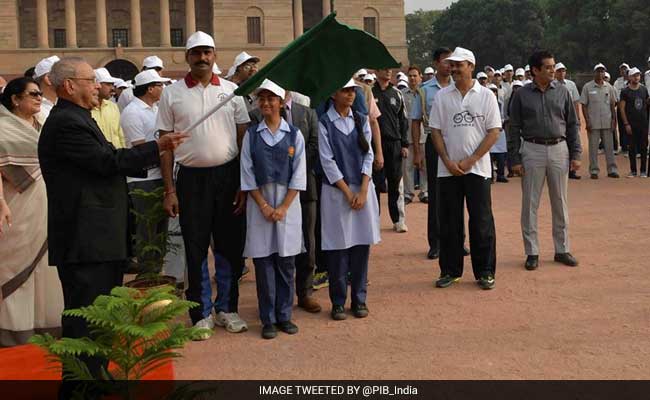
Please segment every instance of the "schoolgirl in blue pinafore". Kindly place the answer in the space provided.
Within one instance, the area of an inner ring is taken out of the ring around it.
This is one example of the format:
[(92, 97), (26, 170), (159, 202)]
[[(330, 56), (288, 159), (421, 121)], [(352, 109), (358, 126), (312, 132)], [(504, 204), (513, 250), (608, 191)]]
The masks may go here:
[[(295, 255), (304, 252), (302, 229), (302, 216), (299, 195), (295, 196), (286, 210), (286, 214), (282, 220), (270, 221), (264, 216), (265, 209), (280, 209), (290, 191), (302, 191), (306, 189), (306, 162), (303, 137), (299, 130), (282, 119), (277, 130), (273, 133), (267, 125), (266, 120), (248, 128), (243, 140), (241, 155), (241, 190), (248, 192), (246, 216), (247, 220), (246, 242), (243, 257), (252, 258), (255, 266), (259, 313), (263, 326), (263, 337), (268, 338), (276, 337), (273, 332), (275, 326), (288, 333), (295, 333), (298, 329), (291, 322), (291, 316), (294, 293)], [(260, 206), (251, 193), (256, 190), (262, 195), (264, 204)], [(291, 326), (290, 331), (285, 330), (287, 323)]]
[[(323, 176), (321, 199), (321, 221), (322, 249), (326, 255), (329, 272), (329, 292), (332, 305), (332, 317), (336, 320), (345, 319), (344, 307), (347, 297), (347, 276), (349, 271), (351, 278), (351, 308), (356, 317), (365, 317), (369, 313), (366, 304), (368, 263), (370, 245), (380, 242), (379, 225), (379, 210), (371, 177), (374, 156), (371, 145), (371, 133), (367, 117), (353, 112), (349, 106), (342, 116), (336, 109), (337, 101), (335, 97), (334, 102), (319, 121), (319, 153)], [(358, 194), (366, 180), (366, 203), (359, 209), (353, 209), (350, 200), (339, 186), (343, 181), (354, 195)], [(363, 135), (365, 146), (360, 144), (359, 135)], [(349, 81), (348, 86), (354, 85)]]

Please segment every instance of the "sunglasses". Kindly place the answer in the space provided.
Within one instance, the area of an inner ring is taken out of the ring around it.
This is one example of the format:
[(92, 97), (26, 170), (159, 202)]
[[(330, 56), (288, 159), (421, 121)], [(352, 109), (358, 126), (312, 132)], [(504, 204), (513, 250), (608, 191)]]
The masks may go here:
[(39, 91), (29, 91), (31, 92), (27, 92), (26, 94), (33, 98), (42, 98), (43, 96), (43, 92)]

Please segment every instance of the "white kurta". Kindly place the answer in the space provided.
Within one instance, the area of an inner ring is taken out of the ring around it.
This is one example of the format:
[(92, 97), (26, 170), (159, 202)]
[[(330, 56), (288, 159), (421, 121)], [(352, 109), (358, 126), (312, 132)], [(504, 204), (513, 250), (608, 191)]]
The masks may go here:
[[(243, 257), (257, 258), (266, 257), (276, 253), (281, 257), (293, 256), (304, 252), (302, 225), (302, 215), (299, 194), (295, 197), (288, 210), (284, 220), (276, 222), (271, 222), (265, 219), (259, 207), (250, 194), (248, 194), (246, 215), (247, 223), (246, 241)], [(288, 189), (302, 191), (306, 190), (306, 160), (303, 135), (297, 130), (292, 176), (288, 186), (275, 183), (270, 183), (258, 187), (251, 157), (249, 138), (250, 130), (244, 136), (240, 158), (241, 166), (241, 191), (259, 190), (270, 207), (277, 208), (284, 202)], [(255, 134), (261, 135), (265, 143), (270, 146), (274, 146), (278, 143), (290, 132), (288, 123), (282, 119), (280, 127), (275, 133), (271, 132), (263, 120), (259, 125)]]
[[(367, 175), (370, 179), (366, 204), (359, 210), (353, 210), (344, 196), (343, 192), (336, 187), (323, 182), (320, 200), (322, 250), (339, 250), (346, 249), (359, 245), (371, 245), (380, 242), (379, 208), (372, 179), (372, 166), (374, 158), (372, 146), (369, 151), (363, 157), (362, 174)], [(319, 122), (319, 154), (324, 173), (330, 182), (336, 182), (344, 177), (335, 161), (329, 140), (330, 134), (341, 134), (337, 132), (328, 132), (323, 124)], [(354, 130), (354, 119), (351, 111), (346, 118), (341, 117), (332, 106), (326, 114), (339, 130), (348, 135)], [(363, 134), (369, 144), (371, 142), (371, 133), (369, 124), (367, 121), (363, 129)], [(360, 190), (360, 185), (351, 184), (350, 189), (356, 193)]]

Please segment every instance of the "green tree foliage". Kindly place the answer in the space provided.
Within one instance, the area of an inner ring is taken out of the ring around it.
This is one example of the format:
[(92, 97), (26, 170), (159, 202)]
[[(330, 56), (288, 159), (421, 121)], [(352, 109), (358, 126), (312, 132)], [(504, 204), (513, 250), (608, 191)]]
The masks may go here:
[(434, 49), (433, 36), (433, 23), (443, 11), (428, 11), (418, 10), (413, 13), (406, 15), (406, 31), (409, 59), (412, 64), (417, 65), (422, 69), (431, 65), (432, 55)]

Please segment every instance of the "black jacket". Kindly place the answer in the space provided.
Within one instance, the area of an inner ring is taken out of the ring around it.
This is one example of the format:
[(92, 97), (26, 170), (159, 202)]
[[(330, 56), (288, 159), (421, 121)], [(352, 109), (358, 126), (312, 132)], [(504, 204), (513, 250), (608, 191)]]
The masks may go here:
[[(300, 130), (304, 138), (305, 146), (307, 177), (307, 185), (305, 191), (300, 192), (300, 197), (301, 201), (316, 201), (318, 197), (315, 172), (315, 167), (318, 161), (319, 154), (318, 145), (318, 120), (315, 110), (292, 101), (291, 108), (291, 112), (292, 120), (287, 122)], [(259, 124), (263, 119), (258, 107), (249, 113), (251, 120), (251, 124)]]
[(159, 151), (156, 142), (148, 142), (130, 149), (115, 149), (106, 139), (88, 110), (60, 98), (43, 126), (38, 147), (39, 160), (47, 190), (48, 202), (48, 228), (49, 264), (56, 266), (81, 263), (95, 263), (126, 260), (129, 256), (130, 242), (128, 235), (128, 191), (125, 176), (143, 176), (144, 170), (159, 164)]
[(406, 114), (404, 101), (402, 93), (391, 84), (389, 84), (386, 90), (382, 90), (378, 82), (371, 88), (381, 115), (378, 119), (378, 123), (380, 128), (382, 143), (385, 141), (400, 141), (403, 148), (409, 148), (408, 131), (408, 121)]

